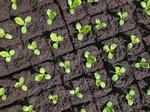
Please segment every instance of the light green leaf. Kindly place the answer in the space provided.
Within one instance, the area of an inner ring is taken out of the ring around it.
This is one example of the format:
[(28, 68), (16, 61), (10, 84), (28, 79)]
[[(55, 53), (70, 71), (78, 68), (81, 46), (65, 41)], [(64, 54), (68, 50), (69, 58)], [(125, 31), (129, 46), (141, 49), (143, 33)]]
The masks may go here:
[(113, 81), (117, 81), (119, 79), (118, 75), (113, 75), (112, 79)]
[(80, 31), (82, 27), (80, 23), (78, 21), (76, 24), (76, 28), (79, 32)]
[(20, 17), (15, 17), (15, 19), (14, 19), (17, 24), (21, 26), (23, 26), (25, 24), (22, 18)]
[(6, 59), (5, 59), (8, 64), (11, 60), (11, 57), (6, 57)]
[(11, 34), (7, 33), (6, 32), (5, 38), (8, 39), (12, 39), (13, 37)]
[(51, 79), (51, 75), (50, 74), (46, 74), (45, 77), (46, 80), (50, 80)]
[(25, 19), (25, 23), (27, 24), (27, 23), (31, 22), (32, 18), (31, 16), (27, 16)]
[(27, 27), (26, 26), (22, 26), (21, 29), (21, 31), (23, 34), (27, 33)]

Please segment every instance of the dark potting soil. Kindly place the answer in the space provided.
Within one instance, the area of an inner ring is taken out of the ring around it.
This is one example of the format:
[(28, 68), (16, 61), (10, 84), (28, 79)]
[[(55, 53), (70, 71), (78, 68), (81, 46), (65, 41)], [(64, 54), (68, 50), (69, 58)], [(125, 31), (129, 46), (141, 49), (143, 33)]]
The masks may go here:
[[(150, 112), (150, 96), (147, 95), (147, 91), (150, 87), (150, 69), (147, 70), (143, 69), (137, 69), (133, 66), (142, 58), (146, 58), (150, 64), (150, 16), (145, 14), (139, 0), (101, 0), (97, 3), (88, 4), (87, 0), (83, 0), (81, 5), (75, 9), (75, 14), (71, 15), (69, 12), (69, 8), (67, 0), (17, 0), (17, 10), (15, 11), (11, 9), (11, 0), (2, 0), (0, 3), (0, 27), (4, 29), (8, 33), (14, 36), (12, 40), (4, 39), (0, 39), (0, 51), (14, 49), (16, 52), (9, 64), (4, 59), (0, 57), (0, 86), (5, 88), (7, 97), (6, 101), (3, 101), (0, 95), (0, 112), (22, 112), (22, 107), (25, 105), (33, 105), (35, 112), (80, 112), (82, 108), (86, 109), (86, 112), (102, 112), (106, 106), (107, 102), (111, 101), (115, 112)], [(28, 31), (25, 35), (21, 33), (21, 27), (15, 23), (14, 19), (17, 15), (24, 19), (27, 16), (32, 16), (32, 21), (27, 26)], [(92, 30), (84, 35), (83, 41), (78, 41), (77, 36), (78, 32), (75, 27), (77, 22), (79, 22), (83, 25), (92, 25)], [(50, 33), (55, 33), (59, 36), (63, 36), (64, 40), (60, 42), (59, 49), (54, 49), (52, 46), (53, 43), (50, 39)], [(96, 61), (91, 68), (86, 68), (85, 64), (87, 60), (84, 56), (84, 51), (88, 51), (96, 57)], [(103, 49), (103, 45), (110, 45), (114, 43), (118, 45), (114, 52), (114, 56), (112, 60), (108, 59), (107, 53)], [(45, 73), (51, 75), (51, 80), (46, 80), (44, 79), (39, 82), (35, 81), (35, 77), (39, 72), (40, 67), (45, 67)], [(28, 88), (27, 93), (14, 87), (15, 84), (22, 75)], [(47, 17), (46, 12), (48, 8), (58, 13), (52, 25), (47, 25)], [(116, 66), (125, 67), (126, 71), (119, 78), (116, 82), (112, 81), (112, 76), (114, 75)], [(128, 11), (128, 16), (123, 27), (119, 25), (119, 19), (117, 15), (118, 11)], [(33, 52), (27, 48), (28, 43), (31, 43), (32, 41), (36, 42), (38, 47), (41, 52), (39, 56), (33, 54)], [(131, 50), (127, 49), (127, 46), (131, 41), (130, 35), (137, 35), (141, 42), (135, 45)], [(125, 97), (132, 88), (135, 92), (134, 102), (132, 106), (129, 106)], [(105, 82), (105, 88), (97, 87), (95, 83), (96, 80), (94, 74), (96, 72), (100, 73), (101, 80)], [(61, 61), (70, 61), (70, 73), (65, 73), (64, 69), (57, 64)], [(107, 27), (100, 30), (95, 29), (95, 19), (99, 19), (107, 24)], [(70, 90), (77, 88), (75, 87), (79, 87), (83, 95), (82, 99), (70, 94)], [(51, 100), (48, 98), (50, 94), (58, 95), (58, 100), (57, 104), (53, 104)]]

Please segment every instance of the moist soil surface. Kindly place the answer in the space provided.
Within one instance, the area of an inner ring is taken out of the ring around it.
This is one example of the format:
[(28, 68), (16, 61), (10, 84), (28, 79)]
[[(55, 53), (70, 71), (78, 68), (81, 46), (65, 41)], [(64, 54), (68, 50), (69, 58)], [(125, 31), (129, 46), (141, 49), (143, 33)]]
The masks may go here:
[[(83, 0), (81, 5), (75, 9), (75, 14), (71, 15), (69, 12), (69, 8), (67, 0), (17, 0), (17, 10), (12, 10), (10, 0), (2, 0), (0, 3), (0, 26), (7, 32), (13, 35), (14, 38), (10, 40), (4, 39), (0, 39), (0, 51), (7, 51), (13, 48), (16, 52), (10, 63), (6, 63), (4, 59), (0, 57), (0, 86), (5, 88), (7, 97), (6, 101), (0, 100), (0, 112), (22, 112), (22, 107), (25, 105), (33, 105), (35, 112), (80, 112), (81, 108), (86, 109), (86, 112), (102, 112), (108, 101), (112, 101), (115, 112), (150, 112), (150, 96), (147, 95), (147, 90), (150, 86), (150, 69), (136, 69), (133, 65), (142, 58), (146, 58), (150, 64), (150, 16), (145, 14), (139, 0), (99, 0), (99, 3), (90, 4), (85, 0)], [(22, 34), (19, 26), (15, 23), (14, 18), (17, 16), (24, 18), (27, 16), (32, 16), (32, 21), (27, 26), (28, 31), (26, 34)], [(92, 26), (92, 30), (85, 35), (82, 41), (77, 40), (77, 32), (75, 25), (78, 21), (83, 25), (87, 24)], [(64, 41), (60, 42), (60, 49), (54, 49), (52, 46), (53, 43), (50, 39), (50, 34), (53, 32), (64, 37)], [(53, 77), (49, 80), (43, 80), (39, 82), (35, 81), (35, 76), (39, 71), (39, 67), (44, 67), (46, 72)], [(86, 59), (83, 54), (86, 50), (96, 57), (96, 61), (90, 69), (85, 67)], [(103, 46), (112, 44), (113, 43), (117, 44), (117, 48), (115, 50), (113, 59), (108, 59), (107, 54), (103, 50)], [(115, 71), (115, 66), (121, 66), (126, 68), (126, 72), (115, 82), (111, 79)], [(15, 84), (22, 75), (25, 79), (25, 83), (28, 87), (28, 91), (24, 92), (21, 90), (14, 87)], [(46, 13), (47, 9), (50, 9), (58, 13), (52, 25), (48, 25)], [(35, 41), (42, 54), (38, 56), (34, 55), (32, 51), (27, 48), (27, 44), (32, 42)], [(101, 79), (106, 83), (106, 88), (96, 87), (94, 73), (98, 71), (101, 75)], [(128, 11), (128, 16), (123, 26), (119, 26), (119, 19), (117, 15), (119, 11)], [(127, 48), (127, 44), (131, 42), (130, 35), (137, 35), (141, 42), (137, 44), (130, 50)], [(71, 73), (65, 73), (64, 69), (59, 67), (58, 62), (67, 60), (70, 61), (70, 65)], [(134, 102), (132, 106), (129, 106), (125, 97), (130, 90), (132, 88), (135, 92)], [(69, 91), (79, 86), (84, 97), (81, 99), (70, 94)], [(100, 30), (95, 29), (95, 19), (99, 19), (107, 24), (107, 27)], [(57, 104), (53, 104), (51, 100), (47, 97), (51, 94), (58, 95), (58, 100)]]

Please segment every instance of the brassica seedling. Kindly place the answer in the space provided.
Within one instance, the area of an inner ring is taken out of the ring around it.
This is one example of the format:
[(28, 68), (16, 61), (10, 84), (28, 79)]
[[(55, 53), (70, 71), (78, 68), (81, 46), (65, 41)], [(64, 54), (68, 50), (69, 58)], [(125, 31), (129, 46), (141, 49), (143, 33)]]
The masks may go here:
[(119, 22), (120, 26), (123, 26), (125, 23), (126, 18), (127, 20), (128, 14), (127, 12), (118, 12), (117, 14), (119, 17), (120, 18)]
[(119, 79), (126, 71), (127, 70), (123, 67), (116, 66), (115, 69), (115, 73), (112, 77), (112, 80), (115, 81), (119, 80)]
[(82, 1), (80, 0), (68, 0), (68, 4), (70, 9), (69, 10), (70, 14), (74, 14), (75, 12), (75, 8), (81, 5)]
[(63, 41), (64, 37), (60, 36), (56, 35), (58, 34), (52, 33), (50, 35), (50, 39), (52, 40), (53, 44), (53, 48), (58, 49), (60, 46), (60, 42)]
[(25, 104), (22, 108), (23, 111), (26, 112), (36, 112), (34, 109), (32, 105), (26, 106)]
[(129, 106), (132, 106), (134, 102), (135, 92), (135, 91), (131, 89), (127, 95), (126, 94), (126, 99), (128, 103)]
[(40, 50), (39, 50), (35, 41), (32, 41), (30, 45), (30, 42), (27, 46), (28, 49), (32, 50), (34, 54), (39, 56), (40, 54)]
[(11, 6), (13, 10), (16, 10), (17, 8), (17, 0), (11, 0)]
[(4, 29), (0, 27), (0, 39), (3, 38), (8, 39), (12, 39), (14, 37), (12, 35), (6, 32), (5, 31)]
[(80, 111), (81, 112), (87, 112), (85, 108), (81, 108)]
[(1, 87), (0, 90), (0, 97), (4, 102), (7, 98), (6, 92), (5, 88)]
[(79, 87), (74, 88), (76, 89), (70, 90), (70, 94), (82, 99), (83, 97), (83, 93), (82, 95), (81, 91)]
[(15, 17), (15, 19), (14, 19), (16, 23), (17, 24), (21, 27), (21, 31), (23, 34), (27, 33), (27, 24), (29, 24), (31, 22), (32, 18), (31, 16), (27, 16), (24, 21), (21, 17)]
[(97, 30), (101, 30), (102, 28), (106, 28), (107, 26), (107, 24), (106, 23), (101, 21), (100, 19), (96, 19), (95, 21), (96, 27)]
[(148, 88), (147, 91), (147, 95), (150, 96), (150, 88)]
[(29, 88), (25, 85), (25, 81), (24, 77), (20, 77), (18, 81), (18, 82), (15, 83), (15, 88), (20, 89), (24, 91), (27, 91), (28, 89)]
[(104, 45), (103, 49), (107, 54), (108, 59), (112, 59), (114, 56), (114, 54), (113, 54), (116, 48), (117, 48), (117, 44), (113, 44), (109, 45)]
[(141, 5), (144, 9), (144, 11), (146, 14), (150, 16), (150, 0), (144, 0), (146, 1), (141, 1)]
[(131, 43), (129, 43), (127, 47), (129, 48), (127, 49), (130, 49), (135, 45), (139, 43), (140, 41), (139, 37), (135, 35), (131, 35)]
[(100, 0), (87, 0), (88, 3), (96, 3)]
[(85, 64), (86, 68), (91, 68), (93, 64), (97, 61), (96, 57), (89, 52), (90, 51), (86, 51), (84, 52), (84, 56), (86, 59), (86, 63)]
[(104, 109), (103, 108), (103, 112), (115, 112), (112, 102), (109, 101), (109, 103), (108, 101)]
[(96, 83), (95, 81), (97, 87), (105, 88), (105, 82), (101, 79), (101, 75), (97, 72), (95, 72), (94, 75), (96, 79)]
[(14, 57), (15, 53), (15, 50), (9, 50), (8, 52), (6, 51), (0, 51), (0, 57), (4, 58), (7, 63), (9, 63), (11, 60), (13, 55)]
[(91, 31), (91, 26), (90, 25), (86, 25), (82, 26), (78, 21), (76, 24), (76, 30), (78, 30), (78, 32), (77, 36), (78, 40), (81, 40), (79, 41), (83, 40), (83, 38), (87, 33)]
[(49, 95), (49, 99), (51, 100), (53, 104), (57, 104), (59, 96), (58, 98), (58, 95)]
[(150, 64), (148, 62), (145, 58), (142, 58), (139, 62), (134, 65), (134, 67), (138, 69), (142, 68), (143, 69), (149, 69), (150, 68)]
[(44, 79), (46, 80), (50, 80), (51, 79), (51, 75), (46, 73), (46, 72), (44, 67), (40, 67), (39, 71), (40, 72), (35, 75), (35, 79), (36, 81), (40, 81)]
[(71, 72), (70, 68), (71, 64), (70, 66), (70, 61), (61, 61), (58, 63), (60, 67), (64, 69), (66, 73), (70, 73)]
[(57, 13), (56, 12), (51, 10), (52, 9), (47, 9), (47, 14), (46, 12), (47, 16), (47, 19), (48, 17), (47, 22), (48, 25), (52, 25), (52, 24), (55, 19), (57, 15)]

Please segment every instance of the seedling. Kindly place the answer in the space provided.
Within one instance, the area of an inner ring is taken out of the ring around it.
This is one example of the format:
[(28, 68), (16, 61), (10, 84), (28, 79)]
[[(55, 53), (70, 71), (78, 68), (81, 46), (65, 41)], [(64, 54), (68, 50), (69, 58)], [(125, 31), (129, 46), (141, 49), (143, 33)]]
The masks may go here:
[(57, 104), (58, 100), (58, 95), (49, 95), (49, 99), (51, 100), (53, 104)]
[(83, 40), (83, 38), (87, 33), (91, 31), (91, 26), (90, 25), (86, 25), (82, 26), (81, 25), (78, 21), (76, 24), (76, 30), (78, 30), (78, 32), (77, 36), (78, 40), (81, 40), (79, 41)]
[(109, 45), (105, 45), (103, 48), (103, 49), (107, 54), (108, 59), (110, 59), (111, 60), (114, 56), (114, 54), (113, 54), (116, 48), (117, 48), (117, 44), (113, 44)]
[(147, 91), (147, 95), (150, 96), (150, 88), (148, 88)]
[(64, 69), (66, 73), (70, 73), (71, 72), (70, 67), (71, 66), (69, 61), (60, 61), (59, 64), (60, 67)]
[(115, 69), (115, 73), (112, 77), (112, 80), (115, 81), (119, 80), (120, 77), (125, 73), (126, 69), (123, 67), (116, 66)]
[(33, 108), (33, 106), (32, 105), (26, 106), (25, 104), (22, 108), (24, 112), (36, 112)]
[(6, 91), (2, 86), (0, 89), (0, 97), (4, 102), (7, 98), (6, 93)]
[(87, 112), (85, 108), (81, 108), (80, 111), (81, 112)]
[(40, 81), (44, 79), (46, 80), (50, 80), (51, 79), (51, 75), (46, 73), (46, 72), (44, 67), (40, 67), (39, 72), (39, 73), (35, 75), (35, 79), (36, 81)]
[(149, 69), (150, 67), (150, 65), (145, 58), (142, 58), (139, 62), (134, 65), (135, 68), (140, 69), (140, 68), (143, 69)]
[(115, 112), (112, 102), (108, 101), (110, 102), (107, 102), (106, 106), (103, 110), (103, 112)]
[(11, 4), (12, 2), (11, 6), (13, 10), (16, 10), (17, 8), (17, 0), (11, 0)]
[(141, 5), (144, 9), (144, 11), (146, 14), (150, 16), (150, 0), (144, 0), (146, 1), (141, 1)]
[(15, 19), (14, 19), (16, 23), (17, 24), (21, 27), (21, 31), (23, 34), (27, 33), (27, 24), (29, 24), (30, 23), (32, 19), (31, 16), (27, 16), (24, 21), (21, 17), (15, 17)]
[(57, 15), (57, 13), (56, 12), (51, 10), (52, 9), (47, 9), (47, 19), (48, 17), (47, 22), (48, 25), (52, 25), (52, 24), (55, 19)]
[(125, 23), (126, 18), (128, 17), (128, 13), (126, 12), (118, 12), (117, 15), (118, 15), (120, 19), (119, 22), (120, 26), (123, 26)]
[(86, 59), (86, 63), (85, 64), (86, 68), (91, 68), (93, 64), (97, 61), (96, 57), (89, 52), (90, 51), (86, 51), (84, 52), (84, 56)]
[(6, 51), (1, 51), (0, 53), (0, 57), (4, 58), (7, 63), (9, 63), (11, 60), (13, 55), (14, 57), (15, 53), (15, 50), (9, 50), (8, 52)]
[(70, 14), (74, 14), (75, 12), (75, 8), (81, 5), (81, 0), (68, 0), (68, 4), (70, 9), (69, 10)]
[(126, 94), (126, 99), (128, 103), (129, 106), (132, 106), (134, 102), (135, 92), (135, 91), (131, 89), (127, 95)]
[(135, 45), (139, 43), (140, 41), (139, 37), (135, 35), (131, 35), (131, 43), (129, 43), (127, 47), (129, 48), (127, 49), (130, 49)]
[(105, 82), (101, 79), (101, 75), (97, 72), (95, 72), (94, 75), (96, 79), (96, 83), (95, 81), (97, 87), (105, 88)]
[(89, 4), (90, 3), (96, 3), (100, 0), (87, 0)]
[(28, 88), (25, 84), (25, 82), (24, 77), (20, 77), (18, 82), (15, 83), (15, 88), (20, 89), (24, 91), (27, 91), (28, 89)]
[(82, 99), (83, 97), (83, 93), (82, 95), (81, 91), (79, 87), (77, 87), (73, 90), (70, 90), (70, 94)]
[(100, 19), (96, 19), (95, 22), (97, 31), (98, 30), (100, 30), (107, 27), (107, 24), (106, 23), (101, 21)]
[(8, 39), (9, 39), (9, 40), (13, 38), (14, 37), (10, 34), (6, 32), (5, 32), (3, 28), (0, 28), (0, 38), (4, 39), (2, 38)]
[(32, 41), (30, 45), (30, 43), (27, 45), (28, 49), (32, 50), (34, 54), (39, 56), (40, 54), (40, 50), (39, 50), (35, 41)]
[(52, 33), (50, 35), (50, 39), (52, 40), (53, 44), (53, 48), (58, 49), (60, 46), (60, 42), (63, 41), (64, 37), (60, 36), (56, 35), (58, 34)]

